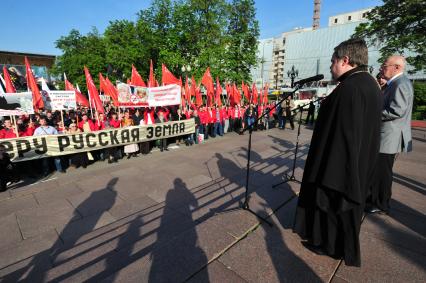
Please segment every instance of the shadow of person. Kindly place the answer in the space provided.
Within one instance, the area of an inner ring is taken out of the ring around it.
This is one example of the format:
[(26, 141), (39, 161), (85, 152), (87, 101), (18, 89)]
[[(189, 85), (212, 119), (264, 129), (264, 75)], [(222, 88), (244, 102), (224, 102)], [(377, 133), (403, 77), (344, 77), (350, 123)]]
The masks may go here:
[[(2, 282), (15, 282), (24, 280), (31, 282), (42, 282), (46, 281), (46, 275), (48, 271), (44, 265), (43, 267), (40, 263), (46, 262), (46, 258), (55, 266), (66, 263), (67, 259), (65, 258), (61, 258), (61, 253), (73, 247), (82, 236), (92, 231), (102, 215), (102, 213), (98, 213), (82, 219), (82, 222), (75, 221), (72, 219), (69, 221), (61, 232), (57, 241), (53, 244), (51, 248), (36, 255), (33, 258), (26, 266), (9, 274), (2, 278)], [(89, 207), (94, 207), (99, 205), (99, 199), (103, 198), (102, 206), (102, 210), (105, 211), (109, 210), (114, 204), (118, 193), (112, 190), (118, 181), (118, 178), (113, 178), (108, 183), (106, 187), (100, 190), (92, 192), (90, 196), (77, 207), (74, 214), (78, 214), (78, 212)], [(57, 281), (62, 281), (79, 271), (75, 269), (71, 271), (60, 275), (53, 280)]]
[(283, 139), (270, 135), (267, 136), (271, 139), (272, 139), (273, 143), (283, 147), (286, 150), (294, 148), (295, 145), (293, 143)]
[(275, 228), (277, 224), (272, 217), (268, 219), (275, 227), (271, 227), (265, 224), (261, 225), (265, 234), (264, 233), (264, 238), (267, 248), (268, 253), (270, 257), (276, 273), (279, 282), (323, 282), (311, 268), (286, 245), (283, 233), (280, 228)]
[[(176, 219), (177, 210), (184, 215), (188, 215), (192, 222), (192, 209), (198, 207), (198, 201), (179, 177), (174, 180), (174, 188), (169, 191), (166, 196), (165, 203), (164, 212), (161, 218), (161, 224), (157, 234), (157, 243), (159, 243), (159, 247), (154, 248), (151, 254), (151, 258), (152, 264), (150, 269), (148, 282), (182, 282), (191, 276), (196, 273), (201, 282), (209, 282), (208, 273), (204, 267), (208, 262), (206, 254), (198, 244), (198, 238), (195, 225), (190, 225), (185, 231), (178, 234), (170, 233), (170, 225), (179, 225)], [(182, 203), (182, 206), (176, 207), (177, 202)]]

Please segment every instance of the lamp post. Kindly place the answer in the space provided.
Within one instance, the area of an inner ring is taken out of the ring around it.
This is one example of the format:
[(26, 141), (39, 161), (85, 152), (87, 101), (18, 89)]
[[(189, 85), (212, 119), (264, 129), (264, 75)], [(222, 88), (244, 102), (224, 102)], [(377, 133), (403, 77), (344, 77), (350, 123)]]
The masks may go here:
[(291, 88), (293, 88), (294, 84), (294, 80), (297, 76), (298, 78), (298, 71), (299, 70), (295, 69), (294, 64), (289, 71), (287, 73), (288, 77), (291, 79)]
[(188, 65), (183, 65), (181, 68), (181, 70), (183, 75), (187, 75), (191, 70), (191, 67)]
[(264, 57), (264, 53), (265, 45), (266, 43), (270, 43), (273, 41), (271, 40), (265, 40), (262, 45), (262, 51), (261, 68), (261, 73), (262, 85), (263, 88), (264, 84), (264, 63), (266, 62)]

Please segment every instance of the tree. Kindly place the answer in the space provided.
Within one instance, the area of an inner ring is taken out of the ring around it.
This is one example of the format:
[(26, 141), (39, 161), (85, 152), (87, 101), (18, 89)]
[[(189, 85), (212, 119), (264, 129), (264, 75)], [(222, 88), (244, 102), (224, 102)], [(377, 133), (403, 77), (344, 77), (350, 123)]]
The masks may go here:
[(210, 67), (212, 76), (219, 76), (221, 80), (228, 79), (239, 83), (243, 80), (250, 82), (249, 71), (250, 67), (256, 63), (257, 38), (259, 34), (259, 28), (255, 16), (254, 0), (233, 0), (232, 4), (224, 0), (153, 0), (148, 8), (138, 12), (136, 22), (125, 20), (111, 21), (102, 36), (95, 28), (85, 36), (78, 31), (72, 29), (67, 36), (62, 36), (56, 43), (57, 48), (61, 49), (63, 54), (59, 56), (52, 70), (52, 74), (61, 75), (64, 71), (71, 81), (85, 88), (84, 65), (88, 67), (96, 83), (98, 79), (97, 72), (107, 73), (112, 80), (118, 79), (122, 80), (130, 75), (131, 67), (133, 63), (145, 79), (149, 72), (149, 60), (153, 59), (156, 76), (160, 77), (162, 63), (166, 64), (169, 70), (178, 77), (182, 74), (181, 69), (183, 65), (190, 65), (192, 70), (191, 74), (200, 79), (207, 67)]
[(426, 70), (426, 2), (423, 0), (383, 0), (383, 5), (375, 7), (367, 16), (368, 22), (360, 24), (356, 29), (354, 37), (361, 37), (367, 39), (372, 44), (376, 44), (380, 46), (381, 60), (383, 61), (387, 56), (397, 53), (406, 55), (407, 62), (415, 68), (411, 72)]
[[(74, 29), (70, 31), (69, 35), (63, 36), (56, 41), (56, 47), (63, 50), (63, 55), (57, 57), (56, 61), (51, 71), (52, 73), (60, 76), (65, 72), (68, 78), (73, 84), (77, 84), (81, 87), (82, 91), (86, 91), (86, 82), (83, 67), (87, 66), (92, 74), (96, 74), (99, 72), (105, 72), (106, 70), (105, 58), (106, 56), (104, 40), (96, 28), (92, 28), (92, 31), (85, 36), (80, 34), (80, 32)], [(97, 75), (94, 76), (95, 82), (98, 82)]]
[[(136, 29), (134, 23), (126, 20), (117, 21), (111, 22), (105, 31), (104, 36), (106, 52), (106, 64), (110, 66), (108, 75), (112, 77), (112, 79), (117, 79), (121, 81), (125, 81), (124, 78), (129, 78), (131, 73), (131, 67), (133, 63), (138, 66), (143, 64), (145, 60), (149, 57), (148, 47), (144, 46), (138, 38), (136, 34)], [(110, 73), (112, 69), (114, 73)]]
[(230, 6), (230, 21), (226, 32), (227, 38), (225, 62), (227, 79), (235, 82), (239, 82), (243, 81), (247, 82), (251, 82), (250, 68), (257, 62), (256, 54), (258, 45), (259, 27), (258, 21), (256, 19), (255, 9), (253, 0), (234, 0)]

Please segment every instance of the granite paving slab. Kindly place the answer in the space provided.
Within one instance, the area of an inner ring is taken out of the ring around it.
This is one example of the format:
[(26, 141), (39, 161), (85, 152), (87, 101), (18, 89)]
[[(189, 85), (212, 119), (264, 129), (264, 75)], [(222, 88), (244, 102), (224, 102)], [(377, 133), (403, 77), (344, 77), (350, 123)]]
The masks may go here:
[(18, 224), (16, 215), (14, 214), (10, 214), (8, 215), (0, 218), (0, 238), (2, 239), (0, 242), (0, 249), (17, 243), (23, 240), (23, 238)]
[(360, 234), (361, 244), (361, 250), (362, 264), (361, 268), (352, 267), (341, 265), (336, 274), (339, 277), (350, 282), (375, 282), (379, 281), (384, 282), (424, 282), (426, 275), (425, 263), (426, 261), (426, 256), (420, 254), (371, 236), (371, 234), (365, 232)]

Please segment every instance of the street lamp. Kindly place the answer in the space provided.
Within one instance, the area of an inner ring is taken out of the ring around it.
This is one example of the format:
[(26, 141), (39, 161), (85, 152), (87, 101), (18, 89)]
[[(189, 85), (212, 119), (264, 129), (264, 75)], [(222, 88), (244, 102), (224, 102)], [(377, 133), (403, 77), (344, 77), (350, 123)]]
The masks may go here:
[(294, 64), (289, 71), (287, 73), (288, 77), (291, 79), (291, 88), (293, 88), (294, 84), (294, 80), (297, 76), (298, 78), (298, 71), (299, 70), (295, 69)]
[(187, 66), (183, 65), (181, 68), (181, 70), (183, 74), (188, 73), (192, 70), (191, 69), (190, 65), (185, 65)]
[(267, 42), (268, 44), (272, 42), (272, 40), (265, 40), (264, 42), (263, 40), (262, 47), (262, 51), (261, 68), (261, 74), (262, 84), (262, 88), (264, 85), (264, 63), (266, 62), (264, 57), (264, 53), (265, 45)]

